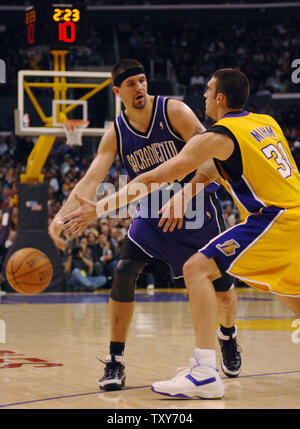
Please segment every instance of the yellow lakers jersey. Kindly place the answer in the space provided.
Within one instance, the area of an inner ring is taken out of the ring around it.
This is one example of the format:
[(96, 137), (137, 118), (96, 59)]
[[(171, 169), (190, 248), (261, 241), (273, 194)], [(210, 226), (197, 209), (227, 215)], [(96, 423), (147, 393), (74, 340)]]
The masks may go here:
[(256, 213), (264, 207), (274, 206), (286, 209), (300, 206), (300, 175), (295, 162), (290, 151), (289, 146), (278, 123), (271, 117), (267, 115), (250, 113), (245, 111), (240, 113), (231, 112), (218, 121), (212, 128), (219, 126), (226, 127), (235, 142), (235, 151), (239, 149), (242, 166), (240, 176), (233, 178), (226, 174), (222, 166), (224, 162), (215, 160), (225, 186), (232, 196), (241, 212), (243, 217), (250, 213)]

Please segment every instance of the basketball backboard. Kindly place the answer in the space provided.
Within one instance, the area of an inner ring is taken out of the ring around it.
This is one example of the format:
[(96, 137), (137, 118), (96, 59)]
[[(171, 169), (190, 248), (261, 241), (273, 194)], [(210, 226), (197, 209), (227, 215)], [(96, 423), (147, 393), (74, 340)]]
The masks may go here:
[(15, 112), (15, 134), (23, 136), (64, 136), (63, 122), (67, 119), (79, 119), (88, 120), (90, 124), (83, 132), (83, 136), (102, 136), (109, 125), (121, 111), (121, 100), (115, 96), (111, 89), (111, 76), (109, 72), (80, 71), (52, 71), (30, 70), (19, 70), (18, 75), (18, 106)]

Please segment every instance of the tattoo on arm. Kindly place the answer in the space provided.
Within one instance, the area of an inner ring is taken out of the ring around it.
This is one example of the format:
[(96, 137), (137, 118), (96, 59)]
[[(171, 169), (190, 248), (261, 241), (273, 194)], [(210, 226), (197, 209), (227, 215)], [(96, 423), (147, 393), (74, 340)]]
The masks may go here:
[(206, 131), (205, 127), (201, 124), (202, 125), (197, 125), (192, 135), (192, 137), (198, 135), (202, 134), (205, 130)]

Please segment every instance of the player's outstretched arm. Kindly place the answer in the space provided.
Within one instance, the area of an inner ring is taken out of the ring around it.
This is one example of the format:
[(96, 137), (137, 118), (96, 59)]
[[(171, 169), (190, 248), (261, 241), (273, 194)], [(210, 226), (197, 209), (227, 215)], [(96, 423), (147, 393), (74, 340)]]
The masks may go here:
[(87, 212), (89, 216), (104, 216), (139, 199), (165, 184), (173, 181), (190, 173), (195, 170), (208, 159), (213, 158), (225, 160), (232, 154), (234, 147), (233, 141), (228, 136), (211, 133), (205, 133), (205, 134), (194, 136), (185, 146), (179, 154), (156, 168), (140, 175), (134, 179), (116, 193), (104, 198), (96, 203), (85, 198), (77, 197), (81, 207), (74, 212), (64, 217), (63, 221), (68, 223), (69, 227), (74, 231), (82, 228), (81, 224), (84, 220)]
[(232, 154), (234, 147), (233, 141), (225, 135), (221, 135), (212, 133), (206, 133), (204, 134), (195, 136), (190, 139), (180, 153), (175, 156), (158, 167), (148, 172), (141, 174), (130, 182), (117, 193), (99, 201), (96, 205), (97, 209), (97, 215), (101, 216), (115, 210), (141, 198), (166, 183), (169, 183), (194, 171), (207, 160), (213, 158), (225, 160)]
[[(66, 242), (61, 236), (64, 224), (64, 217), (73, 212), (80, 207), (80, 203), (75, 196), (78, 195), (91, 199), (95, 196), (98, 186), (102, 183), (108, 172), (117, 154), (117, 147), (115, 131), (113, 127), (111, 127), (102, 138), (98, 148), (97, 154), (83, 178), (76, 184), (67, 200), (50, 224), (49, 229), (49, 233), (58, 249), (64, 250), (66, 246)], [(93, 221), (96, 216), (90, 216), (85, 218), (86, 226)]]
[[(181, 229), (183, 225), (183, 218), (190, 199), (204, 187), (199, 186), (199, 183), (203, 183), (204, 186), (209, 183), (208, 178), (198, 171), (190, 182), (182, 190), (178, 192), (163, 206), (159, 212), (162, 216), (158, 226), (163, 227), (163, 232), (172, 231), (176, 228)], [(169, 99), (167, 109), (168, 117), (171, 125), (174, 131), (181, 136), (184, 141), (190, 140), (193, 136), (200, 135), (207, 130), (199, 120), (193, 111), (184, 103), (178, 100)]]

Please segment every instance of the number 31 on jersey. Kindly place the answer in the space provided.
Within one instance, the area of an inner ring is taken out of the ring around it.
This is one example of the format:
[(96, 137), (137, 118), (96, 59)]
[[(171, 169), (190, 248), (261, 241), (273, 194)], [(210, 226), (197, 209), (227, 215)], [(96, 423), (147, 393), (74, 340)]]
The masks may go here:
[(291, 176), (291, 171), (293, 170), (298, 175), (298, 171), (293, 167), (289, 158), (284, 148), (283, 144), (279, 141), (277, 145), (273, 144), (270, 144), (261, 149), (265, 156), (269, 159), (275, 158), (275, 162), (277, 163), (279, 167), (277, 169), (278, 173), (284, 178), (287, 178)]

